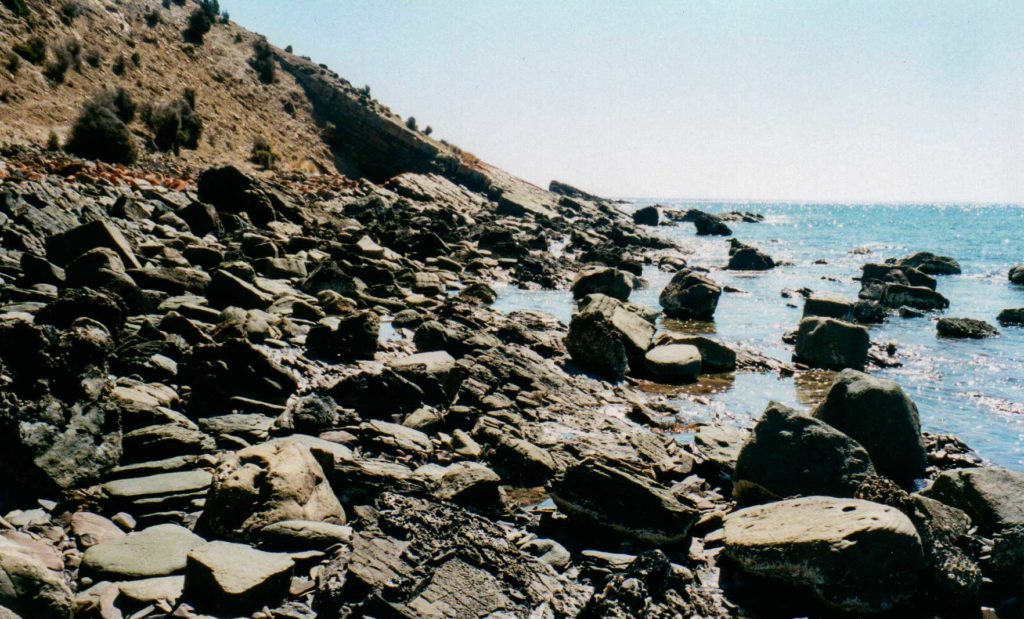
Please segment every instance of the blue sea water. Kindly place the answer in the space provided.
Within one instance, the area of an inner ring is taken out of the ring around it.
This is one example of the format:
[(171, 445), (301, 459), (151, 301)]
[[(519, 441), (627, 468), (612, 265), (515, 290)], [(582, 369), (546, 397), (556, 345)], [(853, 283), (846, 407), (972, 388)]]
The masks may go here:
[[(769, 355), (789, 361), (793, 349), (781, 341), (782, 334), (795, 329), (802, 314), (802, 297), (782, 298), (782, 290), (804, 288), (856, 298), (861, 265), (924, 250), (955, 257), (962, 265), (963, 275), (939, 276), (937, 289), (951, 301), (948, 311), (920, 318), (891, 317), (887, 323), (870, 327), (872, 342), (896, 342), (903, 366), (874, 372), (899, 383), (918, 406), (924, 431), (956, 434), (995, 464), (1024, 471), (1024, 327), (999, 327), (995, 319), (1001, 309), (1024, 306), (1024, 287), (1010, 285), (1006, 274), (1011, 265), (1024, 263), (1024, 208), (1016, 205), (838, 204), (635, 200), (622, 208), (629, 211), (652, 203), (679, 209), (698, 208), (709, 212), (750, 211), (765, 215), (763, 223), (728, 222), (738, 240), (757, 246), (778, 260), (792, 263), (764, 273), (749, 274), (720, 270), (727, 262), (728, 239), (720, 237), (696, 237), (691, 223), (649, 228), (649, 232), (677, 242), (691, 264), (710, 268), (713, 280), (744, 292), (722, 294), (712, 331), (720, 341), (746, 343)], [(682, 422), (716, 420), (750, 426), (771, 399), (806, 409), (820, 399), (830, 377), (812, 373), (784, 379), (773, 374), (742, 373), (681, 391), (672, 398)], [(568, 323), (574, 305), (567, 291), (525, 291), (510, 287), (501, 290), (497, 307), (503, 311), (530, 309), (545, 311)], [(983, 319), (1000, 328), (1000, 336), (984, 340), (949, 340), (936, 337), (935, 320), (941, 315)], [(630, 300), (658, 308), (658, 294), (673, 275), (648, 266), (643, 273), (649, 287), (635, 292)], [(671, 322), (658, 328), (674, 328)]]

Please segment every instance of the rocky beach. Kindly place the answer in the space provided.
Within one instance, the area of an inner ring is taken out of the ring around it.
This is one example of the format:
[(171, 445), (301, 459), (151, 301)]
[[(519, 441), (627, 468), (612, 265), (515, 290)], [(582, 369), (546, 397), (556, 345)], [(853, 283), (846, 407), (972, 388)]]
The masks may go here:
[[(646, 617), (1021, 617), (1024, 600), (1024, 473), (951, 434), (925, 431), (913, 394), (885, 372), (906, 362), (900, 342), (877, 337), (881, 325), (925, 318), (940, 343), (988, 339), (1021, 326), (1024, 307), (1005, 307), (995, 324), (949, 312), (948, 289), (963, 268), (941, 245), (905, 254), (865, 255), (854, 279), (822, 260), (822, 274), (856, 287), (852, 294), (785, 288), (771, 293), (799, 313), (769, 351), (721, 328), (723, 298), (746, 294), (723, 278), (757, 277), (789, 264), (776, 247), (733, 233), (768, 224), (757, 209), (726, 211), (604, 199), (560, 181), (538, 188), (420, 130), (324, 66), (267, 43), (202, 2), (43, 2), (3, 0), (0, 42), (21, 60), (5, 65), (0, 158), (0, 473), (0, 619), (195, 617), (617, 618)], [(801, 408), (750, 392), (759, 412), (753, 419), (685, 421), (675, 401), (708, 408), (703, 391), (748, 375), (814, 383)], [(105, 148), (86, 154), (70, 135), (45, 144), (52, 125), (81, 137), (89, 102), (122, 125), (137, 154), (114, 162)], [(61, 58), (54, 43), (36, 65), (23, 45), (38, 36), (53, 42), (72, 36), (107, 60), (74, 67), (57, 83), (46, 68)], [(175, 96), (147, 119), (173, 113), (171, 145), (162, 147), (162, 123), (125, 117), (124, 95), (102, 95), (115, 79), (135, 98)], [(561, 293), (569, 309), (564, 319), (502, 299)], [(1013, 291), (1024, 285), (1024, 265), (1006, 263), (997, 282)], [(696, 254), (675, 239), (680, 233), (715, 245), (722, 258)], [(114, 58), (143, 51), (122, 81)], [(196, 116), (205, 128), (190, 147), (186, 132)], [(199, 72), (214, 78), (176, 98)], [(195, 39), (195, 22), (213, 22)]]

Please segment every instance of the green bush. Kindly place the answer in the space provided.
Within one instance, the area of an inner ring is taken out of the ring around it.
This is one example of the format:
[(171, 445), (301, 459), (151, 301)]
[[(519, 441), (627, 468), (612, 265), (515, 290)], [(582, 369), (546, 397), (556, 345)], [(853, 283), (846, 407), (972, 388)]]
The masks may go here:
[(195, 110), (194, 91), (190, 95), (186, 90), (186, 95), (161, 107), (147, 111), (143, 118), (147, 125), (154, 134), (154, 142), (160, 150), (178, 152), (183, 148), (190, 149), (197, 149), (203, 129), (203, 123), (201, 118)]
[(111, 107), (122, 121), (129, 124), (136, 117), (137, 106), (130, 92), (119, 86), (116, 90), (105, 93), (105, 97)]
[(59, 151), (61, 147), (59, 138), (56, 132), (52, 128), (49, 132), (46, 144), (46, 150), (52, 152)]
[(62, 5), (60, 13), (61, 20), (66, 24), (70, 25), (75, 19), (84, 13), (84, 8), (80, 0), (68, 0)]
[(406, 127), (413, 131), (417, 131), (418, 127), (416, 119), (411, 115), (406, 121)]
[(122, 52), (115, 60), (112, 66), (112, 71), (117, 75), (122, 75), (126, 72), (127, 66), (127, 62), (125, 57)]
[(254, 139), (251, 150), (250, 157), (250, 161), (266, 169), (273, 169), (276, 165), (277, 161), (279, 157), (268, 140), (263, 136), (259, 136)]
[(6, 65), (8, 71), (13, 75), (17, 75), (20, 69), (21, 61), (21, 57), (16, 54), (12, 53), (8, 57)]
[(254, 55), (250, 60), (250, 64), (256, 72), (261, 82), (266, 84), (273, 83), (276, 78), (276, 64), (273, 52), (269, 44), (263, 40), (258, 40), (253, 43)]
[(41, 36), (34, 36), (26, 41), (17, 43), (13, 46), (12, 50), (18, 55), (33, 64), (39, 65), (45, 60), (47, 47), (46, 41)]
[(133, 163), (137, 158), (137, 149), (135, 140), (125, 122), (119, 118), (117, 112), (112, 106), (107, 95), (104, 93), (85, 103), (71, 130), (71, 134), (65, 146), (67, 151), (81, 157), (116, 163)]
[(209, 32), (212, 26), (212, 21), (205, 11), (201, 8), (197, 8), (191, 14), (188, 21), (188, 25), (183, 33), (185, 41), (191, 43), (198, 45), (203, 45), (205, 35)]
[(156, 9), (152, 9), (146, 13), (145, 18), (146, 23), (149, 28), (154, 28), (162, 22), (162, 19), (160, 14)]
[(76, 39), (70, 37), (52, 49), (54, 57), (53, 61), (46, 66), (44, 73), (50, 80), (56, 83), (63, 83), (68, 69), (73, 68), (80, 71), (82, 64), (82, 50), (81, 43)]
[(2, 4), (19, 17), (24, 17), (28, 15), (29, 11), (27, 6), (24, 0), (2, 0)]

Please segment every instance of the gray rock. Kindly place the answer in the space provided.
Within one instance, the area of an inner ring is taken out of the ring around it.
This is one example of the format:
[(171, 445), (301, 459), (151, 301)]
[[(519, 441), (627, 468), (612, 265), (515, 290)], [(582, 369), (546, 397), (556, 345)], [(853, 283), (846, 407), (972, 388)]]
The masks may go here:
[(685, 269), (678, 272), (660, 294), (659, 301), (666, 315), (672, 318), (707, 320), (712, 320), (721, 294), (721, 287), (709, 278), (692, 270)]
[(647, 370), (657, 379), (673, 383), (684, 383), (693, 382), (697, 380), (701, 371), (701, 355), (699, 350), (694, 346), (683, 344), (668, 344), (670, 345), (656, 346), (648, 351), (645, 356)]
[(667, 489), (651, 479), (622, 467), (586, 460), (567, 470), (563, 478), (552, 488), (552, 497), (558, 507), (570, 517), (588, 525), (593, 525), (625, 537), (651, 544), (675, 544), (684, 540), (698, 515), (696, 510), (684, 504)]
[(875, 472), (870, 457), (865, 449), (853, 439), (824, 422), (805, 416), (786, 406), (772, 401), (754, 428), (753, 433), (738, 455), (733, 479), (735, 498), (745, 502), (757, 502), (795, 496), (822, 495), (840, 497), (852, 497), (862, 482)]
[(290, 520), (273, 523), (262, 528), (258, 536), (262, 547), (284, 551), (324, 550), (339, 544), (347, 544), (351, 541), (352, 533), (351, 527), (347, 526), (315, 521)]
[(571, 322), (568, 334), (565, 340), (566, 347), (574, 362), (582, 368), (613, 380), (621, 380), (631, 364), (643, 363), (643, 357), (650, 345), (655, 329), (653, 325), (628, 309), (620, 301), (604, 295), (593, 294), (586, 297)]
[(924, 563), (921, 542), (912, 522), (898, 510), (867, 501), (808, 496), (740, 510), (726, 517), (724, 530), (725, 554), (738, 563), (744, 571), (805, 588), (817, 599), (836, 610), (855, 613), (874, 613), (887, 610), (914, 596)]
[(870, 340), (867, 329), (860, 326), (830, 318), (810, 317), (801, 320), (797, 334), (795, 353), (796, 359), (809, 365), (829, 369), (839, 369), (848, 368), (863, 369), (866, 363)]
[(876, 378), (848, 368), (838, 375), (824, 400), (812, 411), (811, 416), (827, 423), (859, 442), (868, 452), (878, 472), (906, 486), (924, 475), (927, 457), (922, 438), (917, 407), (895, 382)]
[(920, 310), (929, 311), (944, 309), (949, 307), (949, 301), (941, 294), (931, 289), (925, 287), (909, 286), (898, 284), (887, 284), (882, 288), (879, 300), (883, 306), (891, 308), (906, 306)]
[(997, 318), (999, 323), (1004, 326), (1017, 326), (1024, 325), (1024, 308), (1013, 308), (1011, 309), (1005, 309), (1001, 311)]
[(957, 318), (943, 317), (938, 320), (936, 327), (938, 335), (942, 337), (957, 339), (981, 339), (994, 336), (999, 334), (998, 330), (994, 327), (986, 322), (981, 320), (966, 318)]
[(0, 609), (7, 608), (13, 617), (21, 616), (25, 619), (69, 619), (72, 615), (72, 594), (59, 569), (52, 569), (44, 561), (28, 552), (22, 552), (17, 548), (3, 543), (0, 547)]
[(1024, 524), (1024, 474), (995, 467), (954, 469), (942, 472), (922, 494), (966, 512), (982, 533), (991, 534), (1011, 526)]
[(172, 575), (180, 573), (185, 569), (187, 553), (206, 541), (183, 527), (173, 524), (160, 524), (128, 535), (123, 538), (111, 540), (88, 548), (83, 557), (82, 570), (86, 573), (100, 578), (129, 580)]
[(573, 297), (578, 300), (592, 294), (602, 294), (623, 301), (627, 301), (633, 288), (633, 277), (628, 273), (611, 267), (593, 267), (584, 270), (577, 274), (571, 286)]
[(730, 270), (753, 271), (763, 271), (773, 269), (776, 265), (775, 261), (769, 256), (755, 247), (745, 244), (734, 239), (730, 239), (729, 261), (726, 268)]
[(671, 332), (664, 332), (655, 339), (654, 345), (658, 346), (670, 344), (684, 344), (696, 347), (701, 354), (701, 372), (706, 374), (731, 372), (736, 369), (737, 354), (733, 349), (720, 342), (703, 336), (687, 335)]
[(813, 294), (805, 300), (802, 317), (814, 316), (834, 318), (840, 320), (850, 320), (852, 316), (853, 310), (854, 302), (835, 295), (825, 294), (817, 293), (819, 294)]
[(189, 552), (185, 574), (184, 597), (201, 609), (231, 612), (250, 612), (268, 604), (272, 605), (287, 596), (294, 561), (286, 554), (264, 552), (245, 545), (219, 541), (214, 541), (202, 545)]
[(907, 266), (915, 268), (924, 273), (931, 275), (941, 275), (960, 274), (962, 271), (958, 262), (951, 257), (936, 255), (929, 252), (918, 252), (909, 256), (896, 260), (890, 260), (890, 262), (899, 266)]
[(660, 215), (658, 208), (652, 205), (637, 209), (632, 215), (633, 222), (639, 225), (644, 225), (655, 226), (659, 225)]
[(1011, 283), (1019, 285), (1024, 285), (1024, 264), (1011, 267), (1008, 273), (1008, 278)]

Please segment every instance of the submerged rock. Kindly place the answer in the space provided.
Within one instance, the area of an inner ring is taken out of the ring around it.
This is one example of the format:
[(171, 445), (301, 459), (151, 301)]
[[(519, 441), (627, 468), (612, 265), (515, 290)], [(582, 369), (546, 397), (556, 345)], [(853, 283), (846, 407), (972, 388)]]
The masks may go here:
[(795, 353), (796, 359), (809, 365), (829, 369), (841, 369), (846, 368), (863, 369), (866, 363), (870, 342), (867, 328), (831, 318), (809, 317), (801, 320), (796, 340)]
[(825, 399), (812, 411), (811, 416), (827, 423), (856, 440), (866, 449), (879, 473), (906, 486), (924, 475), (927, 458), (921, 434), (917, 407), (895, 382), (876, 378), (854, 370), (848, 369), (841, 372), (832, 385)]
[(936, 326), (938, 335), (944, 337), (958, 339), (981, 339), (994, 336), (999, 334), (998, 330), (994, 327), (986, 322), (981, 320), (966, 318), (951, 318), (945, 317), (939, 319)]
[(734, 495), (739, 501), (756, 502), (794, 496), (823, 495), (841, 497), (852, 497), (862, 482), (875, 471), (868, 452), (853, 439), (825, 422), (802, 415), (798, 411), (772, 401), (757, 423), (749, 439), (740, 450), (733, 475)]
[(726, 517), (724, 530), (725, 554), (747, 572), (804, 588), (820, 601), (832, 609), (854, 613), (875, 613), (891, 609), (914, 596), (924, 564), (921, 542), (912, 522), (898, 510), (867, 501), (824, 497), (805, 497), (742, 509)]

